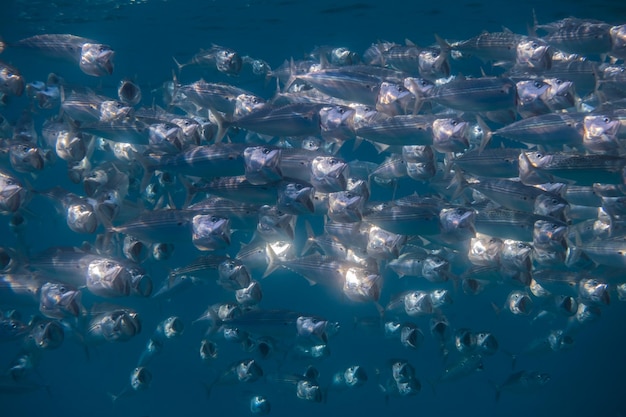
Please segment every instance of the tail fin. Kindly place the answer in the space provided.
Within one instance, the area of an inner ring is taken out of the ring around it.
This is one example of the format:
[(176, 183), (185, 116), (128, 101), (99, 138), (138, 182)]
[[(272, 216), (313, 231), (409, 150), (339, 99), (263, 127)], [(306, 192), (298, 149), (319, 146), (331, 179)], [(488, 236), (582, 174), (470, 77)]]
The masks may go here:
[(268, 264), (266, 269), (262, 277), (263, 278), (267, 277), (268, 276), (274, 272), (279, 266), (280, 268), (280, 261), (278, 257), (271, 247), (270, 245), (266, 245), (266, 249), (268, 257)]
[(177, 67), (178, 73), (180, 74), (182, 70), (187, 64), (183, 64), (179, 63), (175, 57), (172, 57), (172, 58), (175, 63)]
[(478, 115), (476, 116), (477, 122), (483, 133), (483, 137), (482, 137), (480, 146), (479, 147), (479, 156), (485, 148), (490, 142), (492, 138), (493, 134), (491, 130), (481, 117)]

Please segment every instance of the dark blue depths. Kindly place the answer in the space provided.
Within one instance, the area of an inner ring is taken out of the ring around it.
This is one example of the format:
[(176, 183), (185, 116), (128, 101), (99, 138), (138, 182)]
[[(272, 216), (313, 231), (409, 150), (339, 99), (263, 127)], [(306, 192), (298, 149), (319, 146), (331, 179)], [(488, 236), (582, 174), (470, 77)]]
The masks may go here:
[[(364, 367), (370, 377), (364, 387), (340, 392), (330, 391), (322, 404), (297, 400), (293, 387), (261, 381), (239, 386), (215, 385), (208, 397), (206, 386), (232, 362), (248, 355), (239, 346), (220, 342), (219, 359), (206, 365), (196, 353), (207, 326), (194, 322), (206, 307), (232, 296), (213, 283), (177, 295), (171, 300), (125, 299), (118, 304), (130, 303), (142, 316), (142, 332), (128, 342), (104, 344), (85, 351), (80, 344), (67, 339), (59, 349), (45, 353), (35, 375), (47, 387), (28, 393), (0, 393), (0, 416), (144, 416), (249, 415), (248, 402), (251, 395), (265, 395), (271, 400), (273, 416), (413, 415), (428, 416), (626, 416), (623, 388), (626, 304), (613, 297), (610, 306), (602, 307), (602, 317), (576, 334), (574, 346), (567, 351), (526, 357), (519, 354), (514, 365), (510, 354), (520, 353), (531, 339), (553, 329), (548, 325), (531, 322), (530, 318), (495, 312), (492, 303), (501, 308), (510, 288), (495, 288), (473, 297), (450, 285), (455, 302), (445, 312), (453, 327), (492, 332), (498, 338), (499, 352), (484, 360), (484, 370), (452, 382), (438, 382), (445, 366), (438, 345), (428, 332), (428, 318), (413, 319), (427, 336), (419, 350), (404, 349), (396, 340), (386, 339), (369, 323), (378, 313), (372, 304), (357, 304), (322, 286), (311, 286), (299, 276), (282, 269), (262, 281), (264, 308), (281, 308), (317, 314), (341, 324), (341, 331), (330, 339), (331, 357), (315, 363), (321, 384), (328, 385), (334, 373), (356, 363)], [(43, 1), (9, 0), (0, 7), (0, 36), (7, 42), (42, 33), (69, 33), (101, 40), (116, 49), (115, 73), (110, 77), (94, 78), (80, 72), (76, 66), (7, 50), (0, 58), (15, 63), (26, 80), (42, 80), (51, 72), (62, 74), (73, 85), (83, 85), (115, 98), (118, 80), (131, 76), (144, 92), (142, 106), (161, 99), (158, 90), (164, 81), (172, 80), (173, 56), (182, 61), (214, 43), (266, 60), (274, 69), (291, 57), (297, 58), (320, 45), (345, 46), (360, 53), (380, 39), (402, 43), (406, 37), (420, 45), (432, 44), (435, 33), (448, 39), (467, 39), (483, 30), (498, 31), (504, 26), (517, 33), (525, 33), (534, 9), (540, 21), (551, 21), (570, 16), (599, 19), (616, 24), (626, 23), (626, 8), (617, 1), (585, 2), (581, 1), (525, 2), (508, 5), (490, 0), (480, 2), (460, 1), (440, 3), (390, 1), (318, 2), (278, 1), (91, 1), (87, 10), (67, 2), (54, 5)], [(154, 378), (149, 389), (112, 402), (107, 394), (122, 392), (146, 342), (160, 321), (175, 314), (186, 324), (183, 336), (170, 342), (150, 366)], [(23, 238), (32, 254), (53, 246), (79, 246), (93, 236), (73, 234), (50, 204), (31, 205)], [(412, 364), (421, 383), (421, 393), (410, 398), (385, 397), (378, 385), (392, 360), (402, 358)], [(527, 393), (503, 391), (497, 403), (495, 386), (504, 382), (513, 371), (531, 369), (549, 373), (552, 379), (544, 388)], [(179, 80), (190, 83), (202, 77), (212, 82), (231, 82), (268, 99), (276, 87), (257, 79), (236, 81), (223, 75), (191, 67), (184, 69)], [(157, 286), (171, 269), (187, 264), (200, 253), (190, 244), (176, 245), (172, 259), (146, 265)], [(29, 180), (37, 190), (60, 185), (80, 194), (81, 188), (69, 183), (61, 160), (38, 178)], [(400, 279), (387, 269), (380, 303), (386, 304), (392, 295), (416, 286), (412, 278)], [(265, 368), (280, 372), (301, 373), (310, 362), (303, 360), (289, 360), (277, 355), (260, 362)], [(342, 158), (382, 162), (383, 158), (367, 142), (354, 152), (349, 144), (340, 150)], [(18, 247), (18, 239), (8, 226), (9, 216), (0, 216), (0, 247)], [(0, 343), (0, 370), (4, 370), (20, 348), (20, 341)], [(18, 98), (0, 111), (9, 120), (16, 120), (23, 107)], [(401, 180), (396, 197), (421, 191), (419, 183)], [(391, 200), (392, 190), (376, 187), (371, 200)], [(320, 217), (309, 218), (318, 234), (324, 226)], [(297, 226), (299, 245), (305, 237), (302, 219)], [(51, 114), (35, 113), (36, 126)], [(247, 241), (251, 235), (233, 235), (235, 240)], [(84, 294), (84, 303), (102, 301)], [(234, 256), (239, 246), (235, 244), (226, 252)]]

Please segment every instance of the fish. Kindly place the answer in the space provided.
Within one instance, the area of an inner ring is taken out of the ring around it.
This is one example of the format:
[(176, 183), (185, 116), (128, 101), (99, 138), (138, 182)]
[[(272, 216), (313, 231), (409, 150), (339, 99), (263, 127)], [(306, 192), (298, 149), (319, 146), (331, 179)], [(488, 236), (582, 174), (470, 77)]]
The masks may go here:
[(16, 47), (32, 49), (48, 55), (73, 61), (79, 64), (79, 68), (86, 74), (97, 77), (112, 75), (114, 67), (113, 60), (115, 53), (113, 49), (108, 45), (92, 40), (78, 36), (69, 34), (42, 34), (23, 39), (15, 43)]
[(522, 370), (512, 374), (501, 384), (495, 385), (496, 395), (496, 401), (499, 400), (503, 391), (508, 392), (526, 393), (535, 391), (546, 385), (551, 379), (549, 374), (537, 371), (530, 370), (526, 371)]

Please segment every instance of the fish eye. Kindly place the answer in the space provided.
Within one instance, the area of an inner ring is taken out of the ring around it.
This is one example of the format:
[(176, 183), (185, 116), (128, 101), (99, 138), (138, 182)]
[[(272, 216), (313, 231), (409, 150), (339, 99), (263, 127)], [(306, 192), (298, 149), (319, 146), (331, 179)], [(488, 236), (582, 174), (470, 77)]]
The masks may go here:
[(609, 123), (610, 122), (610, 118), (608, 117), (606, 117), (602, 120), (606, 123)]
[(62, 293), (66, 293), (67, 291), (66, 287), (62, 286), (61, 287), (60, 285), (59, 290)]
[(341, 107), (338, 107), (337, 110), (340, 114), (344, 114), (345, 113), (345, 109)]
[(456, 126), (458, 125), (458, 121), (454, 120), (451, 122), (452, 126)]
[(560, 79), (556, 79), (556, 81), (555, 81), (557, 85), (560, 85), (563, 81)]
[(268, 154), (270, 153), (270, 149), (268, 148), (263, 148), (262, 151), (262, 153), (267, 155)]
[(338, 162), (335, 158), (331, 158), (329, 161), (330, 166), (331, 165), (334, 165), (338, 163)]
[(112, 262), (108, 261), (105, 264), (105, 268), (107, 269), (111, 269), (115, 266), (114, 265)]
[(215, 223), (216, 221), (217, 223), (218, 219), (216, 216), (212, 216), (211, 218), (211, 222)]
[(540, 88), (541, 87), (543, 83), (539, 81), (535, 81), (534, 84), (534, 85), (536, 88)]
[(11, 328), (13, 329), (17, 329), (18, 327), (17, 323), (15, 322), (11, 322)]
[(534, 42), (533, 42), (531, 46), (533, 49), (539, 48), (537, 47), (539, 46), (538, 43)]

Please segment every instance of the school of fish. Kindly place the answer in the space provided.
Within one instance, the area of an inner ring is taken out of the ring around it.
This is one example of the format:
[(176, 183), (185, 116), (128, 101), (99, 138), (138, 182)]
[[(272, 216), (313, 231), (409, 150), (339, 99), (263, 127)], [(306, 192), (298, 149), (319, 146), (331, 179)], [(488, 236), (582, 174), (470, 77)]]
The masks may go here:
[[(531, 393), (544, 389), (552, 377), (541, 369), (516, 369), (516, 359), (573, 350), (580, 329), (600, 319), (612, 300), (626, 301), (626, 26), (573, 17), (542, 24), (535, 21), (527, 35), (507, 31), (481, 33), (467, 40), (450, 40), (437, 33), (431, 46), (380, 41), (361, 53), (342, 47), (317, 47), (303, 59), (290, 59), (273, 69), (267, 61), (215, 44), (191, 57), (173, 57), (173, 77), (152, 91), (130, 78), (117, 78), (114, 47), (72, 34), (41, 34), (17, 41), (4, 32), (0, 52), (0, 221), (8, 224), (13, 236), (0, 237), (0, 346), (19, 345), (18, 354), (0, 361), (0, 394), (41, 390), (55, 376), (37, 372), (49, 352), (76, 343), (88, 352), (136, 339), (146, 340), (133, 368), (107, 394), (117, 406), (146, 390), (160, 375), (151, 367), (164, 349), (179, 349), (176, 341), (192, 328), (203, 335), (192, 342), (198, 364), (207, 368), (204, 388), (210, 402), (218, 391), (245, 390), (250, 414), (267, 415), (286, 391), (304, 402), (331, 403), (335, 393), (373, 384), (384, 398), (417, 396), (428, 381), (434, 387), (468, 378), (486, 368), (494, 355), (511, 355), (510, 375), (492, 383), (495, 401), (509, 392)], [(462, 327), (453, 302), (490, 304), (494, 317), (512, 316), (521, 323), (537, 323), (547, 330), (522, 346), (504, 348), (490, 329)], [(402, 357), (384, 356), (378, 364), (349, 363), (330, 374), (320, 371), (338, 336), (345, 333), (368, 333), (404, 349)], [(26, 79), (20, 74), (20, 57), (62, 60), (90, 77), (117, 81), (117, 97), (72, 82), (72, 74), (42, 73), (42, 80)], [(318, 308), (300, 311), (267, 299), (266, 286), (278, 279), (286, 292), (322, 287)], [(61, 219), (69, 238), (40, 251), (32, 237), (35, 215)], [(413, 362), (425, 344), (436, 344), (440, 375), (423, 375)], [(145, 310), (163, 303), (179, 313), (158, 318), (156, 328), (145, 328)], [(249, 81), (277, 86), (274, 95), (265, 97), (245, 88)], [(68, 173), (52, 187), (40, 187), (41, 180), (60, 167)], [(194, 291), (207, 294), (205, 305), (177, 301)], [(352, 323), (332, 317), (338, 309), (355, 318)], [(204, 75), (188, 84), (182, 81), (191, 70)], [(183, 310), (195, 314), (195, 321), (182, 320)]]

